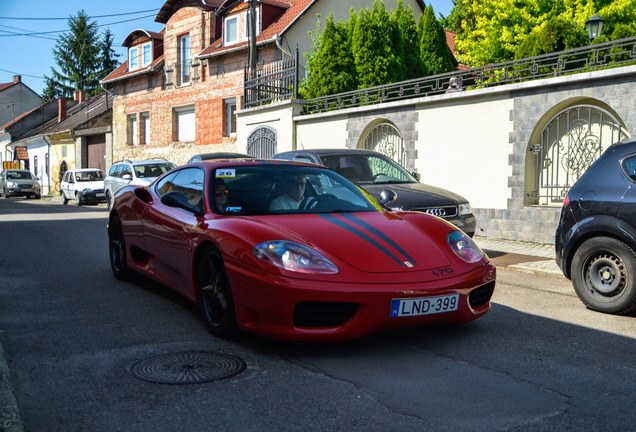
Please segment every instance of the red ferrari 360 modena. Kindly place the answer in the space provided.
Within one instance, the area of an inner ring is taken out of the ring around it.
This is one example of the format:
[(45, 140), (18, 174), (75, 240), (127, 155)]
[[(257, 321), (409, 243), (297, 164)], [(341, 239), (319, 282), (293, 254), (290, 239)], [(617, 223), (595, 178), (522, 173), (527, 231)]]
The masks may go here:
[[(382, 205), (344, 177), (322, 166), (282, 161), (247, 159), (192, 163), (170, 171), (148, 186), (129, 186), (118, 192), (109, 215), (108, 229), (110, 264), (116, 279), (127, 279), (133, 271), (149, 277), (181, 293), (200, 307), (203, 319), (212, 334), (227, 338), (239, 330), (275, 339), (293, 341), (325, 341), (357, 338), (374, 331), (418, 326), (433, 322), (468, 322), (488, 312), (495, 284), (496, 268), (467, 235), (442, 219), (424, 213), (387, 211)], [(395, 198), (395, 193), (386, 189), (382, 199), (386, 203)]]

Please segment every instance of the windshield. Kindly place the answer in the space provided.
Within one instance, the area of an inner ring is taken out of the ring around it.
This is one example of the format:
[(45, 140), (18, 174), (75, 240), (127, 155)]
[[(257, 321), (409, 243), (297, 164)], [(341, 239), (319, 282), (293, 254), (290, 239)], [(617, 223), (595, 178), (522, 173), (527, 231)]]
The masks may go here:
[(82, 182), (97, 181), (104, 180), (104, 173), (101, 171), (95, 170), (97, 171), (92, 171), (88, 172), (80, 171), (76, 172), (76, 179), (78, 182)]
[(27, 171), (8, 171), (6, 175), (7, 180), (8, 179), (19, 180), (31, 180), (35, 179), (35, 178), (32, 173), (31, 173)]
[(234, 215), (277, 214), (291, 214), (378, 211), (382, 210), (382, 206), (352, 183), (335, 172), (320, 167), (258, 165), (256, 166), (240, 166), (218, 169), (213, 172), (210, 202), (215, 212)]
[(161, 163), (155, 163), (139, 165), (134, 166), (136, 177), (141, 178), (156, 178), (169, 171), (177, 167), (176, 165), (170, 162), (163, 162)]
[(399, 183), (414, 183), (418, 181), (401, 166), (391, 159), (382, 155), (364, 154), (359, 154), (353, 155), (347, 154), (321, 155), (322, 163), (329, 168), (339, 173), (354, 182), (361, 185), (376, 184)]

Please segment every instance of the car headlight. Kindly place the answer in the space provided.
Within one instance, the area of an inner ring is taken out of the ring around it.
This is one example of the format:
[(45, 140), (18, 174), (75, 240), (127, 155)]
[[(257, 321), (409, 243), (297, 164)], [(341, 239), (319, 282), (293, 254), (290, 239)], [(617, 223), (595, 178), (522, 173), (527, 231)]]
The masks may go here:
[(16, 186), (18, 185), (14, 182), (11, 181), (7, 182), (7, 187), (12, 188), (18, 187)]
[(470, 204), (469, 203), (465, 203), (463, 204), (459, 204), (459, 214), (462, 215), (467, 215), (472, 213), (472, 209)]
[(90, 188), (84, 188), (82, 192), (85, 193), (91, 193), (93, 190)]
[(455, 254), (463, 260), (469, 263), (473, 263), (479, 261), (484, 257), (484, 253), (470, 238), (470, 237), (461, 231), (454, 231), (448, 234), (447, 239), (448, 244)]
[(331, 274), (335, 274), (340, 271), (331, 261), (319, 253), (307, 247), (297, 243), (283, 240), (273, 240), (257, 245), (253, 250), (253, 254), (258, 258), (275, 266), (286, 270), (304, 273)]

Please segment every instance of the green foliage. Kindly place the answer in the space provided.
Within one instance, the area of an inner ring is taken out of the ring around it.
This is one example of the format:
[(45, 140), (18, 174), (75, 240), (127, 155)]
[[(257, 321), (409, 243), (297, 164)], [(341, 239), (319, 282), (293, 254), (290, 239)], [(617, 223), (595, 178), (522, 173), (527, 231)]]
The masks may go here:
[(561, 51), (582, 46), (586, 43), (588, 38), (586, 30), (583, 27), (561, 17), (554, 17), (532, 32), (518, 47), (515, 56), (518, 59), (536, 56), (543, 54)]
[(452, 71), (453, 67), (452, 55), (447, 45), (444, 31), (436, 20), (432, 6), (428, 6), (425, 11), (422, 28), (420, 47), (420, 55), (423, 62), (424, 66), (428, 73), (434, 75)]
[(356, 23), (353, 34), (352, 47), (356, 69), (358, 76), (359, 87), (363, 88), (380, 85), (392, 82), (396, 75), (394, 69), (396, 64), (395, 57), (391, 50), (391, 32), (389, 28), (389, 18), (382, 0), (379, 8), (377, 2), (373, 3), (372, 10), (367, 9), (359, 14)]
[[(587, 34), (586, 21), (596, 13), (606, 21), (602, 36), (593, 42), (597, 43), (615, 39), (614, 30), (619, 28), (623, 29), (618, 34), (636, 34), (636, 0), (455, 0), (455, 7), (449, 16), (443, 23), (447, 28), (458, 32), (456, 47), (459, 52), (459, 60), (474, 67), (512, 60), (521, 56), (523, 52), (547, 52), (552, 46), (556, 49), (561, 46), (572, 48), (588, 45), (589, 41), (587, 37), (581, 38), (580, 34)], [(566, 35), (551, 35), (546, 29), (550, 27), (555, 30), (566, 31)]]
[(51, 66), (51, 77), (45, 76), (46, 86), (44, 93), (45, 99), (49, 97), (72, 97), (74, 90), (85, 91), (89, 97), (103, 92), (98, 82), (116, 67), (116, 56), (112, 48), (112, 33), (107, 30), (102, 40), (97, 33), (98, 27), (96, 21), (90, 21), (90, 17), (81, 9), (76, 17), (72, 17), (68, 19), (69, 32), (61, 35), (56, 43), (53, 53), (59, 70)]
[[(315, 33), (309, 32), (313, 42), (310, 53), (306, 54), (309, 79), (305, 80), (302, 87), (302, 97), (314, 97), (376, 86), (426, 76), (429, 72), (429, 63), (432, 73), (446, 72), (453, 69), (452, 55), (446, 43), (445, 33), (435, 18), (433, 10), (429, 6), (431, 17), (426, 31), (427, 37), (423, 40), (424, 19), (416, 24), (411, 8), (404, 9), (402, 0), (398, 0), (396, 10), (388, 13), (382, 1), (375, 1), (371, 7), (357, 12), (350, 8), (349, 21), (334, 23), (330, 16), (329, 31), (320, 32), (320, 19)], [(426, 57), (427, 63), (423, 62), (423, 53)]]
[(312, 98), (337, 93), (344, 92), (355, 88), (355, 66), (351, 55), (350, 46), (347, 39), (347, 30), (345, 25), (341, 23), (335, 24), (331, 14), (326, 21), (324, 32), (322, 33), (323, 41), (312, 62), (312, 68), (314, 72), (311, 79), (308, 84), (307, 91), (308, 96)]

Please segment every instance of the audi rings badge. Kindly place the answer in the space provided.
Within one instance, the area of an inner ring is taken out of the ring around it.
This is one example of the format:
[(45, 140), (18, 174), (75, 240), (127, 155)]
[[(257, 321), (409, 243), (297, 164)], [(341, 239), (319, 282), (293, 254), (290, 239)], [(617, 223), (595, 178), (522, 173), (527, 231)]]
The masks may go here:
[(446, 211), (442, 208), (433, 208), (425, 210), (425, 213), (436, 216), (441, 217), (447, 216), (446, 215)]

